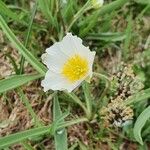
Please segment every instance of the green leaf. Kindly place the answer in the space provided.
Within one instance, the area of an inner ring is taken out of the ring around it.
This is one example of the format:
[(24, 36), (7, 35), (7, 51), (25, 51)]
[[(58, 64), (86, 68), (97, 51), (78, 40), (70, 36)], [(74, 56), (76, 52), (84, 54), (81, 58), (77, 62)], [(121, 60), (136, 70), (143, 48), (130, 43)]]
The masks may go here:
[(45, 75), (46, 69), (46, 67), (41, 63), (40, 63), (38, 59), (34, 57), (34, 55), (24, 47), (24, 46), (16, 37), (7, 25), (2, 16), (0, 14), (0, 25), (4, 32), (8, 38), (14, 45), (18, 50), (26, 59), (37, 71), (43, 75)]
[(16, 74), (18, 74), (19, 70), (18, 71), (18, 67), (15, 60), (14, 59), (11, 55), (11, 53), (6, 53), (5, 56), (9, 58), (12, 65)]
[(56, 27), (56, 23), (52, 13), (50, 10), (50, 1), (48, 0), (39, 0), (38, 3), (39, 1), (39, 6), (42, 12), (48, 21), (52, 26)]
[(83, 29), (80, 30), (80, 36), (82, 36), (82, 37), (86, 35), (95, 25), (97, 21), (95, 19), (97, 19), (99, 16), (102, 17), (107, 14), (111, 13), (116, 10), (120, 8), (126, 3), (130, 0), (117, 0), (115, 1), (114, 1), (103, 6), (96, 12), (94, 11), (92, 15), (91, 16), (92, 18)]
[(99, 15), (99, 11), (94, 12), (91, 16), (90, 14), (89, 18), (88, 16), (87, 19), (84, 19), (84, 25), (82, 28), (81, 26), (80, 33), (81, 38), (82, 37), (86, 36), (91, 29), (96, 25)]
[(130, 104), (138, 102), (144, 100), (148, 100), (146, 99), (150, 98), (150, 88), (147, 89), (135, 94), (127, 99), (125, 102), (125, 105), (130, 105)]
[[(13, 134), (3, 137), (0, 138), (0, 149), (5, 148), (3, 147), (7, 147), (11, 145), (25, 140), (28, 139), (34, 138), (41, 135), (46, 134), (48, 133), (52, 135), (53, 134), (52, 130), (53, 132), (53, 125), (49, 125), (49, 126), (40, 127), (24, 131), (23, 131)], [(65, 114), (66, 115), (62, 115), (58, 118), (59, 122), (62, 124), (60, 124), (59, 123), (56, 127), (54, 131), (62, 130), (63, 128), (79, 123), (83, 122), (87, 122), (89, 120), (86, 118), (81, 118), (75, 119), (71, 121), (63, 122), (61, 123), (60, 121), (61, 120), (67, 115)], [(54, 122), (54, 124), (57, 124), (57, 123)], [(67, 149), (62, 149), (65, 150)]]
[(36, 150), (27, 142), (29, 141), (25, 141), (20, 143), (23, 145), (24, 149), (29, 150)]
[(92, 40), (97, 40), (110, 41), (114, 42), (118, 41), (122, 41), (122, 40), (126, 38), (124, 37), (126, 37), (124, 33), (119, 32), (111, 33), (113, 32), (108, 32), (106, 33), (99, 33), (95, 34), (97, 33), (93, 33), (87, 34), (90, 36), (87, 36), (87, 39)]
[(67, 150), (75, 150), (76, 147), (77, 149), (78, 143), (73, 143), (75, 144), (72, 144), (70, 148)]
[(135, 2), (145, 5), (148, 4), (146, 5), (150, 4), (150, 0), (135, 0)]
[(141, 131), (146, 122), (150, 117), (150, 106), (148, 107), (140, 114), (135, 123), (133, 131), (134, 132), (134, 136), (136, 140), (137, 141), (142, 145), (143, 145), (143, 141), (141, 135)]
[(78, 140), (79, 145), (80, 149), (81, 150), (89, 150), (89, 148), (87, 148), (87, 146)]
[(90, 91), (90, 87), (89, 83), (85, 81), (86, 82), (83, 82), (82, 86), (84, 93), (86, 104), (86, 105), (88, 112), (88, 118), (91, 119), (92, 115), (92, 99)]
[(7, 16), (20, 23), (24, 22), (26, 24), (25, 22), (20, 20), (17, 14), (10, 10), (5, 3), (0, 0), (0, 14), (6, 15)]
[(102, 16), (106, 14), (106, 13), (110, 13), (115, 10), (120, 8), (126, 3), (130, 1), (131, 0), (118, 0), (114, 1), (101, 7), (99, 11), (99, 15)]
[(48, 133), (50, 130), (50, 126), (43, 126), (45, 127), (40, 127), (24, 131), (23, 131), (13, 134), (3, 137), (0, 138), (0, 149), (1, 149), (10, 145), (13, 144), (17, 143), (26, 139), (41, 135)]
[(40, 78), (42, 75), (13, 75), (15, 76), (10, 76), (10, 77), (6, 79), (0, 80), (0, 93), (6, 92), (7, 91), (18, 87), (24, 84), (29, 82), (30, 81)]
[(32, 108), (32, 107), (29, 100), (28, 99), (21, 88), (18, 88), (17, 91), (19, 96), (21, 100), (24, 104), (26, 107), (28, 111), (32, 117), (34, 121), (34, 123), (35, 125), (40, 127), (41, 125), (42, 127), (42, 123)]
[(129, 47), (131, 42), (132, 36), (132, 28), (133, 24), (132, 19), (132, 15), (130, 15), (129, 17), (128, 15), (127, 21), (128, 19), (128, 24), (125, 32), (126, 34), (126, 36), (124, 44), (123, 53), (122, 51), (124, 59), (127, 60), (128, 57), (130, 52), (129, 49)]
[[(25, 40), (24, 46), (27, 48), (31, 34), (32, 27), (33, 25), (33, 21), (36, 14), (37, 6), (37, 1), (39, 0), (36, 0), (34, 5), (32, 9), (32, 13), (30, 21), (28, 26), (27, 33)], [(25, 59), (22, 55), (21, 59), (20, 64), (19, 74), (23, 74), (24, 71), (24, 67)]]
[[(67, 133), (65, 128), (63, 128), (55, 132), (54, 136), (55, 142), (55, 146), (56, 150), (63, 150), (61, 149), (66, 150), (68, 149), (67, 146), (68, 148), (67, 139)], [(53, 107), (53, 118), (54, 122), (58, 120), (56, 119), (59, 119), (62, 114), (59, 103), (58, 99), (57, 94), (54, 96)], [(64, 123), (64, 119), (63, 119), (58, 122), (60, 123)]]
[(88, 114), (88, 113), (87, 109), (80, 99), (72, 92), (70, 93), (65, 91), (65, 94), (69, 97), (67, 98), (71, 98), (73, 101), (74, 102), (78, 104), (84, 111), (87, 116)]

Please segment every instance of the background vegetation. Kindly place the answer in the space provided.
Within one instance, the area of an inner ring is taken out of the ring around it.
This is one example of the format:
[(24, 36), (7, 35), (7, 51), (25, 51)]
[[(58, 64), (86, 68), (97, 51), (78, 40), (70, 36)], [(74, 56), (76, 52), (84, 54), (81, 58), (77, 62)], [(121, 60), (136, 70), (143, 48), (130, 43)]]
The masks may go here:
[[(46, 149), (51, 150), (55, 149), (60, 150), (75, 150), (104, 150), (111, 149), (116, 150), (120, 149), (143, 150), (148, 150), (150, 147), (150, 104), (149, 100), (150, 94), (150, 0), (106, 0), (101, 8), (95, 8), (88, 5), (86, 0), (5, 0), (0, 0), (0, 94), (0, 149), (8, 150), (10, 149), (18, 150), (25, 149), (29, 150), (38, 149), (42, 150)], [(73, 100), (75, 96), (69, 96), (61, 92), (55, 93), (51, 91), (44, 93), (40, 83), (46, 71), (45, 67), (41, 62), (41, 56), (45, 49), (57, 41), (61, 40), (67, 32), (71, 32), (83, 39), (85, 45), (89, 46), (91, 50), (96, 51), (96, 56), (94, 64), (94, 71), (104, 74), (110, 77), (117, 77), (117, 73), (126, 73), (126, 70), (117, 70), (123, 64), (128, 67), (131, 64), (134, 74), (135, 80), (137, 84), (131, 87), (132, 93), (130, 96), (124, 95), (125, 104), (131, 107), (134, 113), (134, 116), (131, 122), (121, 127), (117, 127), (113, 125), (106, 128), (99, 112), (105, 107), (107, 108), (114, 90), (114, 80), (111, 80), (111, 85), (106, 93), (104, 93), (105, 87), (105, 80), (100, 80), (93, 76), (91, 84), (86, 84), (74, 91), (85, 104), (85, 98), (90, 98), (95, 109), (95, 104), (100, 103), (99, 110), (92, 109), (93, 116), (91, 120), (87, 120), (84, 116), (84, 112)], [(137, 88), (139, 84), (140, 88)]]

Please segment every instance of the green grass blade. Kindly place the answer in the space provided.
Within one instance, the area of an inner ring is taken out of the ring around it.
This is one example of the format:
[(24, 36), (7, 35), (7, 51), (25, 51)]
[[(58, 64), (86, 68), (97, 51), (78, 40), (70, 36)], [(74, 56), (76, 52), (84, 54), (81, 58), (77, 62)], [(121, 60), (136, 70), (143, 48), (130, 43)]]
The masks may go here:
[(124, 40), (126, 36), (125, 35), (124, 33), (118, 32), (113, 32), (115, 33), (109, 32), (105, 32), (107, 33), (99, 33), (95, 34), (97, 33), (92, 33), (88, 34), (87, 39), (92, 40), (100, 41), (98, 40), (102, 41), (100, 40), (105, 41), (109, 41), (113, 42), (120, 41)]
[(22, 142), (21, 143), (26, 150), (34, 150), (34, 148), (26, 141)]
[(104, 6), (100, 8), (99, 15), (102, 16), (106, 14), (106, 13), (110, 13), (115, 10), (120, 8), (126, 3), (130, 1), (131, 0), (118, 0), (114, 1), (106, 5), (104, 5)]
[[(31, 33), (31, 31), (33, 23), (34, 18), (36, 13), (37, 7), (37, 0), (36, 1), (33, 8), (31, 17), (29, 25), (27, 31), (27, 33), (24, 46), (27, 48), (27, 47)], [(22, 55), (20, 63), (20, 68), (19, 73), (22, 74), (23, 74), (24, 70), (24, 65), (25, 59)]]
[(79, 143), (75, 143), (72, 145), (71, 146), (68, 150), (75, 150), (77, 148), (78, 144)]
[[(5, 148), (3, 147), (7, 147), (13, 144), (23, 141), (27, 139), (29, 139), (45, 134), (52, 134), (53, 128), (52, 130), (53, 126), (54, 125), (48, 125), (50, 126), (45, 126), (32, 129), (24, 131), (23, 131), (13, 134), (3, 137), (0, 138), (0, 149)], [(59, 130), (63, 130), (61, 129), (64, 128), (81, 122), (86, 122), (89, 120), (86, 118), (78, 118), (80, 119), (76, 119), (71, 121), (65, 122), (61, 122), (63, 123), (59, 122), (62, 124), (58, 124), (55, 130), (55, 131)], [(61, 117), (65, 117), (66, 115), (65, 116), (61, 116)], [(59, 120), (61, 119), (59, 118), (58, 118)], [(62, 149), (65, 150), (67, 149)], [(62, 150), (61, 148), (60, 150)], [(55, 122), (54, 123), (55, 125)]]
[(80, 36), (85, 36), (92, 28), (93, 27), (95, 26), (97, 21), (94, 20), (100, 16), (102, 17), (106, 14), (111, 13), (115, 10), (119, 9), (120, 8), (126, 3), (130, 0), (117, 0), (115, 1), (114, 1), (105, 5), (100, 8), (98, 12), (92, 12), (94, 13), (90, 16), (93, 16), (92, 21), (91, 19), (87, 25), (88, 26), (84, 28), (83, 31), (80, 32)]
[(141, 131), (146, 122), (150, 117), (150, 106), (146, 108), (140, 115), (137, 119), (135, 123), (133, 131), (134, 135), (134, 136), (136, 140), (137, 141), (142, 145), (143, 145), (143, 141), (141, 135)]
[(76, 120), (67, 121), (63, 123), (58, 124), (56, 130), (58, 129), (62, 129), (62, 128), (70, 126), (76, 124), (83, 122), (88, 122), (89, 120), (87, 118), (83, 117), (82, 118), (74, 119)]
[(11, 150), (7, 147), (5, 148), (3, 149), (5, 150)]
[(146, 1), (142, 0), (136, 0), (134, 1), (140, 4), (146, 5), (147, 3), (147, 5), (150, 4), (150, 0), (144, 0)]
[(29, 82), (30, 81), (37, 79), (41, 77), (41, 75), (13, 75), (15, 76), (11, 76), (7, 79), (0, 80), (0, 93), (6, 92), (7, 91), (18, 87), (24, 84)]
[(43, 126), (45, 127), (40, 127), (24, 131), (23, 131), (13, 134), (3, 137), (0, 138), (0, 149), (1, 149), (3, 148), (11, 145), (22, 141), (26, 139), (41, 135), (48, 133), (50, 130), (50, 126)]
[[(10, 10), (5, 3), (0, 0), (0, 14), (6, 15), (7, 16), (20, 23), (21, 23), (25, 21), (20, 20), (17, 14)], [(26, 24), (26, 23), (25, 22), (25, 24)]]
[[(82, 29), (81, 27), (80, 31), (80, 36), (82, 37), (86, 36), (91, 29), (96, 25), (99, 15), (99, 11), (96, 11), (96, 12), (92, 14), (92, 15), (87, 18), (88, 22), (87, 26)], [(92, 20), (92, 21), (91, 22), (91, 20)]]
[(37, 71), (43, 75), (45, 75), (46, 69), (46, 68), (43, 64), (39, 62), (37, 58), (34, 57), (32, 53), (27, 50), (23, 45), (16, 37), (7, 25), (2, 16), (0, 14), (0, 25), (4, 32), (8, 38), (14, 45), (18, 50), (26, 59)]
[[(67, 133), (65, 128), (64, 128), (60, 129), (61, 130), (55, 132), (54, 136), (55, 142), (55, 146), (56, 150), (63, 150), (61, 149), (65, 150), (69, 149), (66, 147), (68, 147), (67, 140)], [(53, 116), (54, 122), (58, 120), (56, 119), (59, 119), (62, 114), (59, 103), (58, 99), (57, 94), (54, 96), (53, 107)], [(59, 123), (64, 123), (64, 122), (63, 118), (60, 122), (59, 120)]]
[(124, 41), (123, 55), (123, 57), (126, 61), (129, 55), (129, 51), (130, 53), (129, 48), (132, 36), (132, 23), (133, 25), (132, 20), (132, 15), (130, 15), (129, 17), (128, 15), (127, 21), (128, 19), (128, 24), (126, 30), (125, 34), (126, 33), (125, 43)]
[[(66, 129), (60, 129), (60, 131), (56, 131), (55, 135), (54, 136), (55, 140), (55, 144), (56, 150), (62, 150), (60, 149), (67, 150), (67, 134)], [(54, 98), (53, 114), (54, 121), (58, 121), (56, 120), (59, 119), (61, 117), (62, 113), (60, 108), (58, 98), (56, 94)], [(59, 123), (64, 123), (64, 119), (60, 120), (62, 121), (59, 121)]]
[(39, 120), (38, 116), (37, 116), (32, 108), (31, 104), (30, 104), (28, 99), (21, 88), (19, 88), (17, 89), (18, 93), (18, 94), (20, 98), (26, 107), (30, 114), (34, 120), (34, 123), (35, 125), (40, 127), (42, 124), (43, 123)]
[(48, 21), (52, 26), (56, 27), (55, 20), (52, 13), (51, 14), (50, 7), (50, 2), (47, 0), (39, 0), (38, 3), (39, 1), (39, 6), (42, 12)]
[(90, 91), (90, 87), (89, 82), (88, 84), (85, 80), (85, 82), (83, 82), (82, 86), (84, 93), (86, 104), (86, 105), (88, 112), (88, 118), (91, 119), (92, 115), (92, 99)]
[(65, 93), (68, 97), (69, 98), (70, 98), (81, 107), (84, 111), (86, 115), (88, 114), (87, 109), (84, 104), (73, 92), (69, 93), (70, 92), (65, 92)]
[(19, 72), (18, 67), (15, 60), (14, 59), (11, 55), (10, 53), (6, 53), (5, 56), (8, 57), (13, 67), (16, 74), (18, 74), (18, 70)]
[(89, 150), (89, 148), (87, 148), (87, 146), (81, 142), (79, 141), (78, 141), (80, 149), (81, 150)]
[(125, 101), (125, 104), (128, 105), (138, 102), (144, 100), (148, 100), (146, 99), (150, 98), (150, 88), (147, 89), (142, 91), (138, 93), (137, 93)]

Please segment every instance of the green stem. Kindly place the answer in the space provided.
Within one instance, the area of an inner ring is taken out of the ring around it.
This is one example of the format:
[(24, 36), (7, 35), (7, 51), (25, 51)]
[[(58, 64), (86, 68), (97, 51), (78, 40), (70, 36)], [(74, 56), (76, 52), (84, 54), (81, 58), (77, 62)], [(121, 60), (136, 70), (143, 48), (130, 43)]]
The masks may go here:
[(88, 122), (88, 119), (83, 117), (84, 118), (80, 118), (72, 121), (67, 121), (58, 125), (57, 130), (70, 126), (76, 124), (83, 122)]
[(29, 150), (34, 150), (34, 148), (27, 142), (29, 141), (24, 141), (20, 143), (23, 145), (24, 149)]
[(91, 0), (88, 0), (82, 8), (75, 14), (73, 19), (70, 24), (66, 30), (66, 32), (70, 31), (70, 30), (73, 25), (82, 14), (88, 10), (89, 10), (89, 7), (91, 7), (90, 3), (91, 5)]
[(31, 115), (34, 121), (34, 122), (37, 126), (41, 126), (42, 125), (40, 121), (35, 113), (32, 108), (29, 102), (29, 101), (23, 92), (21, 88), (19, 88), (17, 89), (18, 93), (18, 94), (20, 98), (24, 104)]
[[(53, 134), (49, 131), (52, 131), (49, 129), (53, 126), (52, 125), (48, 125), (48, 126), (37, 127), (37, 128), (32, 129), (24, 131), (23, 131), (16, 133), (8, 135), (4, 137), (1, 137), (0, 140), (0, 147), (2, 148), (7, 147), (13, 144), (18, 143), (27, 139), (28, 139), (32, 138), (36, 136), (40, 136), (46, 134)], [(81, 118), (71, 121), (66, 122), (68, 123), (61, 124), (57, 126), (55, 131), (59, 130), (65, 127), (67, 127), (71, 125), (77, 124), (82, 122), (86, 122), (88, 121), (87, 118)]]
[(79, 106), (83, 109), (87, 116), (89, 116), (87, 108), (85, 106), (77, 96), (73, 93), (69, 93), (65, 91), (66, 96), (67, 95), (75, 101), (73, 102), (75, 102), (79, 105), (81, 105)]
[(94, 71), (93, 75), (101, 79), (104, 79), (106, 84), (105, 86), (105, 90), (104, 88), (103, 92), (100, 97), (98, 104), (99, 107), (102, 99), (103, 99), (107, 92), (111, 84), (109, 78), (106, 76), (102, 74), (98, 73), (95, 73)]
[(5, 34), (6, 34), (7, 38), (11, 41), (14, 46), (26, 59), (38, 72), (44, 76), (47, 70), (47, 69), (33, 54), (25, 48), (23, 44), (19, 41), (11, 30), (8, 26), (5, 21), (1, 15), (0, 13), (0, 26)]
[[(24, 47), (25, 45), (26, 49), (29, 41), (29, 38), (31, 34), (31, 31), (34, 18), (36, 13), (37, 7), (37, 0), (36, 0), (35, 4), (33, 8), (32, 16), (31, 17), (31, 21), (30, 21), (27, 33), (27, 36), (26, 37)], [(20, 72), (18, 73), (22, 74), (24, 69), (24, 64), (25, 60), (24, 56), (21, 56), (20, 67)]]
[(90, 93), (89, 85), (85, 80), (82, 85), (82, 86), (84, 93), (85, 97), (86, 105), (88, 112), (88, 116), (89, 114), (88, 118), (91, 119), (92, 115), (92, 103)]

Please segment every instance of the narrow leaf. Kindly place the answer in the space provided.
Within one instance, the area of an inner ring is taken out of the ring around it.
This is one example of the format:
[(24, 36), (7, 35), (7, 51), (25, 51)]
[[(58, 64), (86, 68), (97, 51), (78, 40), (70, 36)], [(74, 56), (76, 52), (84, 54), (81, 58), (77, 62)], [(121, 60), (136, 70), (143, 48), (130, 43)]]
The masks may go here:
[(18, 93), (18, 94), (22, 102), (23, 102), (27, 109), (30, 114), (34, 120), (34, 123), (35, 125), (40, 127), (42, 124), (42, 123), (32, 108), (32, 107), (27, 97), (24, 93), (22, 89), (20, 88), (17, 89)]
[[(32, 13), (31, 17), (27, 31), (27, 34), (25, 40), (24, 46), (27, 48), (31, 34), (32, 27), (33, 25), (33, 21), (36, 13), (37, 7), (37, 1), (39, 0), (36, 0), (34, 5), (32, 9)], [(23, 74), (24, 70), (24, 65), (25, 59), (23, 56), (21, 57), (20, 66), (19, 73), (22, 74)]]
[[(53, 129), (53, 125), (48, 125), (50, 126), (45, 126), (32, 129), (24, 131), (23, 131), (13, 134), (3, 137), (0, 138), (0, 149), (5, 148), (3, 147), (7, 147), (13, 144), (18, 143), (27, 139), (30, 139), (35, 137), (44, 135), (45, 134), (51, 134), (52, 136), (53, 132), (52, 133)], [(86, 118), (78, 118), (80, 119), (71, 120), (73, 121), (64, 122), (58, 125), (57, 126), (55, 130), (56, 131), (61, 130), (66, 127), (82, 122), (86, 122), (89, 120)], [(65, 116), (61, 116), (63, 119), (66, 115)], [(60, 117), (59, 120), (61, 120)], [(54, 124), (56, 124), (55, 121)], [(67, 149), (62, 149), (65, 150)], [(62, 144), (61, 146), (63, 146)], [(61, 148), (60, 150), (62, 150)]]
[(48, 133), (50, 130), (50, 126), (43, 126), (45, 127), (40, 127), (24, 131), (13, 134), (3, 137), (0, 138), (0, 149), (4, 149), (2, 148), (12, 145), (10, 144), (14, 144), (29, 138), (33, 138), (31, 137), (42, 135)]
[(86, 104), (86, 105), (88, 112), (88, 116), (90, 120), (92, 113), (92, 98), (90, 92), (90, 88), (89, 83), (85, 81), (86, 82), (83, 82), (82, 86), (84, 93)]
[(123, 56), (126, 61), (128, 57), (130, 52), (129, 49), (130, 44), (132, 36), (132, 26), (133, 24), (132, 19), (132, 15), (130, 15), (129, 17), (128, 15), (127, 21), (128, 19), (128, 24), (126, 30), (126, 36), (124, 44), (123, 52)]
[(13, 76), (12, 76), (6, 79), (0, 80), (0, 93), (6, 92), (7, 91), (18, 87), (24, 84), (29, 82), (30, 81), (40, 78), (42, 75), (15, 75)]
[[(83, 26), (80, 30), (80, 36), (82, 37), (86, 36), (86, 33), (87, 35), (89, 31), (96, 25), (99, 15), (99, 11), (98, 11), (94, 13), (87, 18), (88, 23), (87, 24), (85, 28), (85, 25), (83, 29)], [(91, 22), (91, 20), (92, 20), (92, 21)]]
[(26, 141), (22, 142), (21, 143), (26, 150), (34, 150), (34, 148)]
[(133, 96), (128, 98), (125, 102), (126, 105), (130, 105), (130, 104), (138, 102), (144, 100), (148, 100), (146, 99), (150, 98), (150, 88), (147, 89), (142, 91), (133, 95)]
[(0, 14), (6, 15), (7, 16), (20, 23), (22, 23), (26, 24), (27, 23), (19, 19), (18, 15), (9, 9), (5, 3), (0, 0)]
[(102, 16), (107, 13), (110, 13), (115, 10), (120, 8), (126, 3), (130, 1), (131, 0), (117, 0), (112, 2), (108, 4), (107, 4), (100, 8), (99, 15)]
[(23, 46), (23, 45), (16, 37), (7, 25), (5, 21), (1, 15), (0, 16), (0, 25), (4, 32), (8, 38), (14, 45), (18, 50), (26, 59), (37, 71), (43, 75), (45, 75), (46, 69), (44, 65), (40, 63), (38, 59), (34, 57), (34, 55)]
[(47, 0), (39, 0), (38, 3), (39, 1), (39, 5), (42, 12), (46, 18), (52, 26), (56, 27), (55, 19), (54, 19), (53, 15), (50, 10), (50, 6), (49, 8), (50, 4), (51, 3)]
[[(61, 149), (66, 150), (68, 149), (67, 146), (68, 148), (67, 141), (67, 133), (65, 128), (63, 128), (55, 132), (54, 136), (55, 142), (55, 146), (56, 150), (63, 150)], [(59, 103), (58, 99), (57, 94), (54, 96), (53, 109), (53, 116), (54, 122), (58, 120), (56, 119), (59, 119), (62, 114)], [(59, 120), (59, 123), (64, 123), (64, 122), (63, 118), (60, 122)]]
[(97, 40), (110, 41), (114, 42), (118, 41), (122, 41), (122, 40), (126, 38), (124, 37), (126, 37), (124, 33), (119, 32), (111, 33), (113, 32), (109, 32), (105, 33), (92, 33), (88, 34), (89, 36), (88, 35), (87, 39), (92, 40)]
[(136, 0), (134, 1), (140, 4), (146, 5), (147, 3), (147, 5), (150, 4), (150, 0), (144, 0), (146, 1), (142, 0)]
[(143, 145), (143, 141), (141, 135), (141, 131), (146, 122), (150, 117), (150, 106), (146, 108), (140, 115), (137, 119), (135, 123), (134, 128), (133, 130), (135, 139), (142, 145)]

